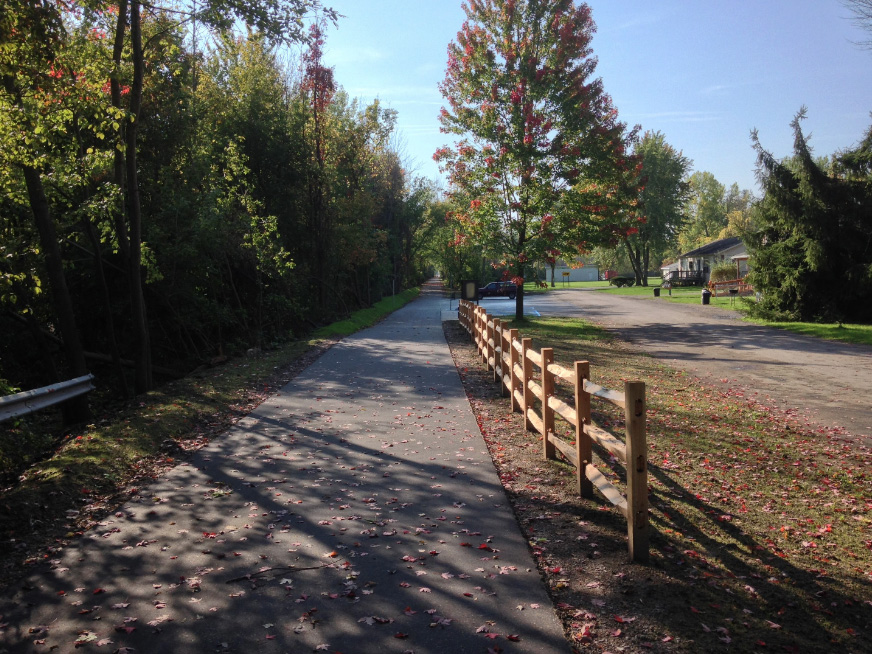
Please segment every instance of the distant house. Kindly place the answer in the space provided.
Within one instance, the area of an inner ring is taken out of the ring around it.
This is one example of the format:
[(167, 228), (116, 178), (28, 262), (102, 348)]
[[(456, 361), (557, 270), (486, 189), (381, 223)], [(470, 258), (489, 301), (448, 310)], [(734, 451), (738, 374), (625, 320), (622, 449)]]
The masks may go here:
[(747, 273), (749, 268), (748, 263), (749, 257), (746, 247), (739, 237), (730, 237), (723, 239), (717, 240), (690, 251), (679, 256), (677, 261), (661, 268), (664, 282), (668, 281), (675, 285), (704, 285), (709, 281), (711, 269), (725, 263), (732, 263), (736, 265), (737, 278), (743, 278)]
[[(558, 259), (554, 271), (554, 282), (557, 284), (564, 281), (598, 281), (600, 271), (598, 265), (594, 263), (589, 263), (585, 264), (579, 256), (570, 265), (563, 259)], [(550, 266), (545, 266), (545, 281), (551, 283), (551, 270)]]

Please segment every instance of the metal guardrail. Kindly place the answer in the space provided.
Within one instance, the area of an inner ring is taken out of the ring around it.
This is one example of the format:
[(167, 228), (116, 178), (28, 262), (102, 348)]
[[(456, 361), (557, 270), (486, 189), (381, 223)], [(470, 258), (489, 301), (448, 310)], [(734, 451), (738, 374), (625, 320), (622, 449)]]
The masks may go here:
[(74, 379), (31, 390), (18, 393), (0, 398), (0, 422), (34, 412), (63, 402), (72, 398), (88, 393), (96, 387), (91, 383), (94, 378), (93, 374), (88, 374)]

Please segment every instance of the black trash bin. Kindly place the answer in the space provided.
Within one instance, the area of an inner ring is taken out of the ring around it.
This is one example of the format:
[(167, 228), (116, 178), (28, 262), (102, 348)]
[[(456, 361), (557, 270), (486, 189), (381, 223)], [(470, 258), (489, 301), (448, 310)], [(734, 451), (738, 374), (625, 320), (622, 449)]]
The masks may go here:
[(653, 290), (654, 297), (660, 297), (660, 289), (659, 287), (655, 287)]
[(710, 300), (712, 293), (707, 289), (703, 289), (701, 295), (702, 305), (710, 305)]

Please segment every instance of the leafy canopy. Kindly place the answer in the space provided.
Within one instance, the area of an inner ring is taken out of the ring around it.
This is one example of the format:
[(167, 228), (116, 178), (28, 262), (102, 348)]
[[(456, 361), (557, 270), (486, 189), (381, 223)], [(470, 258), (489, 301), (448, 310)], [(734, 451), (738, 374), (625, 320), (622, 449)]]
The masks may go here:
[(640, 193), (640, 210), (645, 216), (645, 221), (639, 223), (637, 232), (626, 237), (625, 246), (638, 283), (647, 285), (647, 271), (654, 265), (659, 265), (667, 252), (677, 241), (678, 234), (685, 220), (684, 206), (689, 192), (689, 185), (686, 178), (692, 162), (668, 143), (662, 133), (649, 131), (644, 134), (634, 151), (642, 159), (641, 181), (644, 186)]
[(635, 159), (626, 153), (628, 138), (601, 80), (592, 78), (597, 63), (590, 46), (595, 29), (589, 6), (568, 0), (471, 0), (463, 5), (467, 19), (449, 48), (446, 77), (440, 88), (449, 105), (440, 112), (442, 131), (459, 137), (454, 147), (441, 147), (434, 156), (449, 177), (460, 235), (492, 246), (492, 253), (505, 257), (504, 263), (522, 278), (524, 263), (568, 242), (583, 250), (604, 223), (622, 215), (623, 190), (635, 167)]

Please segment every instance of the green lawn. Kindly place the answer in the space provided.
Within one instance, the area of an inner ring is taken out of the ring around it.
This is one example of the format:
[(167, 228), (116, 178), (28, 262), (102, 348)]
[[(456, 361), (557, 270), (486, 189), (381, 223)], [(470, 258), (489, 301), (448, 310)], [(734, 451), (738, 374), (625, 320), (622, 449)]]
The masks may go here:
[(748, 318), (747, 320), (756, 324), (790, 331), (801, 334), (829, 340), (872, 346), (872, 325), (827, 323), (789, 322), (775, 322)]
[(569, 288), (596, 288), (600, 289), (609, 288), (608, 281), (572, 282), (564, 283), (556, 279), (554, 289), (552, 289), (549, 280), (547, 288), (542, 288), (531, 282), (524, 283), (524, 291), (525, 295), (533, 293), (544, 293), (553, 290), (557, 290)]
[[(558, 282), (556, 289), (565, 288), (588, 288), (615, 295), (644, 297), (654, 300), (654, 288), (660, 289), (660, 297), (655, 301), (690, 304), (701, 304), (702, 287), (697, 286), (672, 288), (671, 291), (660, 287), (660, 277), (653, 277), (648, 280), (650, 286), (614, 287), (603, 281), (591, 282), (572, 282), (566, 285)], [(785, 322), (767, 321), (747, 318), (754, 323), (823, 339), (872, 346), (872, 325), (827, 323)], [(742, 312), (753, 298), (712, 297), (710, 299), (710, 306)], [(524, 288), (526, 294), (545, 293), (551, 290), (550, 285), (547, 289), (538, 287), (531, 283), (527, 283)]]

